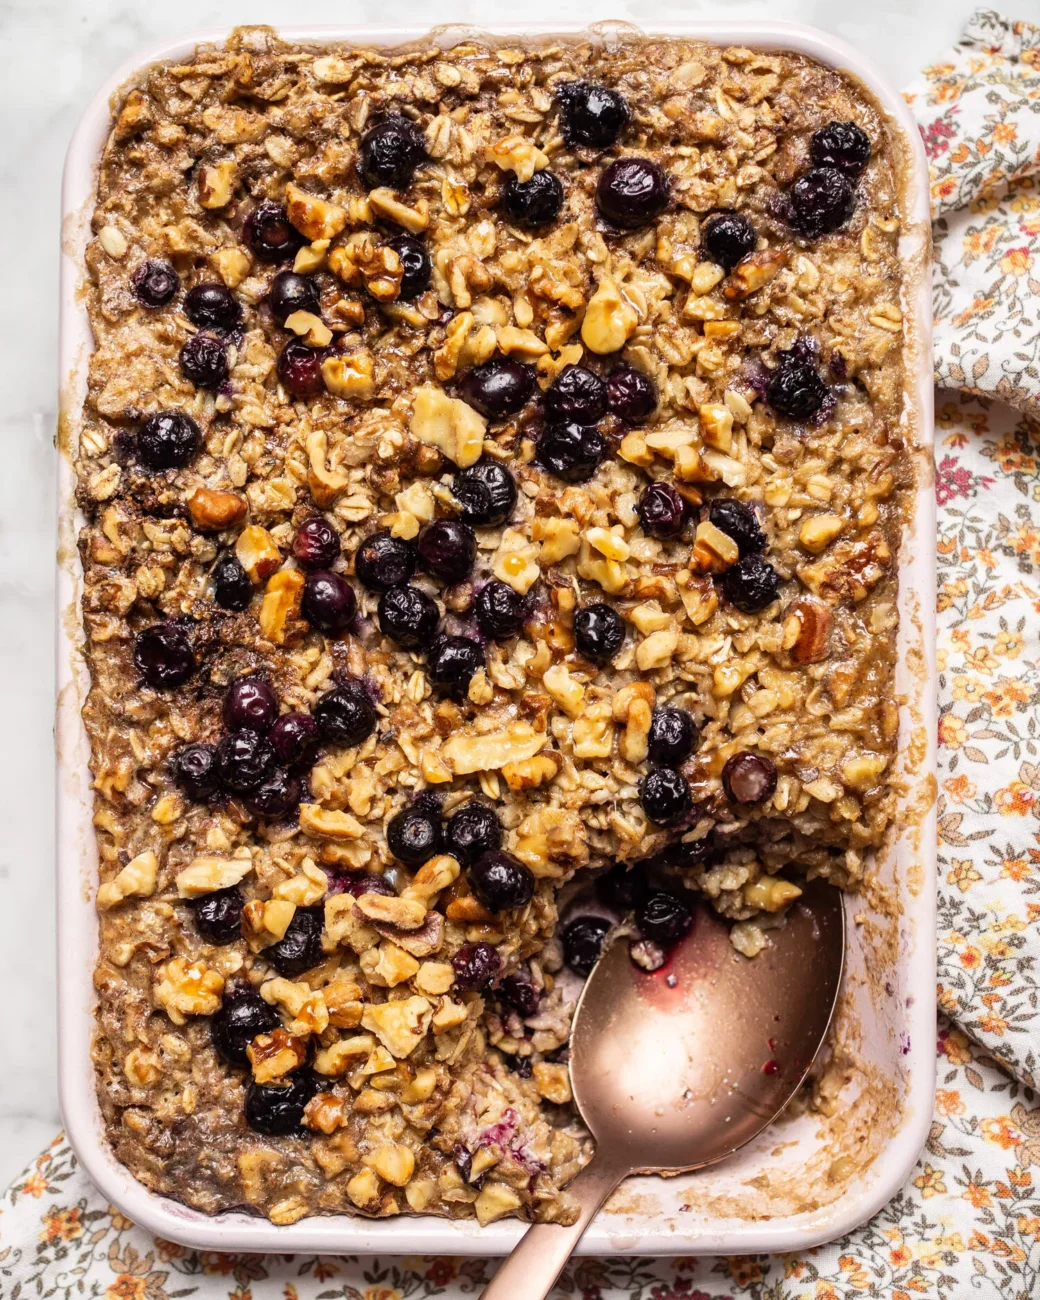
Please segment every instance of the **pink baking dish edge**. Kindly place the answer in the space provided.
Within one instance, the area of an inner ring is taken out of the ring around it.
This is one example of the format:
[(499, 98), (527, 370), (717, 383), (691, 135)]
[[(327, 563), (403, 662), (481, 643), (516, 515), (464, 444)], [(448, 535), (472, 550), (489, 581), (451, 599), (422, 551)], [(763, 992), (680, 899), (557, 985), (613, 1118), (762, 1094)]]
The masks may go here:
[[(339, 1254), (405, 1254), (506, 1255), (525, 1228), (512, 1221), (479, 1226), (426, 1216), (373, 1221), (348, 1216), (312, 1217), (284, 1228), (239, 1212), (210, 1217), (150, 1192), (120, 1165), (103, 1139), (90, 1055), (94, 1005), (91, 976), (96, 950), (96, 915), (91, 898), (96, 872), (87, 741), (79, 712), (88, 684), (77, 614), (82, 582), (75, 546), (74, 480), (68, 455), (58, 454), (59, 519), (56, 638), (57, 868), (59, 1096), (68, 1137), (84, 1169), (101, 1193), (140, 1226), (163, 1238), (201, 1249)], [(600, 1215), (585, 1234), (578, 1253), (651, 1255), (750, 1254), (805, 1250), (840, 1237), (874, 1215), (906, 1181), (925, 1142), (931, 1121), (935, 1079), (935, 803), (918, 823), (918, 888), (903, 899), (909, 987), (917, 991), (906, 1012), (908, 1084), (902, 1125), (865, 1173), (834, 1203), (818, 1211), (761, 1221), (733, 1220), (694, 1235), (650, 1221)], [(108, 132), (110, 98), (139, 69), (159, 60), (184, 57), (199, 43), (221, 41), (226, 29), (191, 32), (145, 49), (114, 73), (88, 104), (69, 145), (62, 186), (59, 453), (73, 441), (85, 392), (91, 332), (77, 295), (82, 281), (82, 255), (95, 188), (96, 162)], [(791, 49), (853, 73), (869, 88), (906, 137), (913, 173), (910, 207), (918, 260), (926, 255), (929, 212), (926, 160), (917, 127), (903, 100), (872, 63), (844, 43), (816, 29), (788, 23), (671, 21), (641, 29), (648, 34), (700, 38), (717, 43)], [(936, 771), (935, 636), (935, 503), (930, 472), (922, 467), (914, 517), (901, 558), (901, 661), (905, 668), (908, 648), (921, 655), (923, 675), (899, 688), (915, 700), (914, 727), (924, 729), (924, 761), (915, 771), (915, 788)], [(925, 269), (906, 308), (918, 361), (912, 418), (922, 450), (929, 454), (933, 437), (930, 277)], [(383, 47), (431, 38), (428, 28), (322, 27), (281, 27), (284, 39), (314, 43), (343, 40)], [(525, 37), (574, 37), (588, 26), (528, 26)], [(517, 36), (515, 27), (476, 28), (461, 24), (436, 29), (437, 34), (484, 31), (493, 36)], [(595, 32), (632, 24), (596, 24)]]

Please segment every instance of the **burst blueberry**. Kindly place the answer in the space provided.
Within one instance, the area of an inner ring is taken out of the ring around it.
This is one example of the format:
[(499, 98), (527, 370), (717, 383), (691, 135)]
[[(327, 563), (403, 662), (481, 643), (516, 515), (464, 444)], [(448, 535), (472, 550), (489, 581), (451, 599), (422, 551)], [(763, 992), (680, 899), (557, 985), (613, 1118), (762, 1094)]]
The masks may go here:
[(419, 534), (417, 545), (418, 556), (425, 569), (445, 583), (454, 584), (462, 581), (471, 573), (476, 557), (476, 538), (471, 526), (458, 520), (442, 519), (427, 524)]
[(480, 643), (468, 637), (442, 634), (430, 647), (426, 664), (426, 674), (431, 684), (449, 694), (461, 698), (466, 696), (472, 678), (485, 664), (484, 650)]
[(658, 164), (648, 159), (628, 156), (614, 160), (602, 173), (596, 189), (596, 204), (603, 217), (613, 224), (624, 229), (635, 228), (648, 224), (663, 212), (669, 203), (670, 191), (667, 174)]
[(202, 438), (200, 429), (193, 419), (182, 411), (166, 410), (149, 415), (138, 431), (136, 439), (136, 456), (139, 462), (148, 468), (156, 470), (166, 470), (186, 467), (197, 455), (201, 447)]
[(550, 424), (537, 442), (537, 461), (550, 473), (568, 483), (581, 483), (590, 479), (607, 456), (607, 445), (601, 433), (595, 428), (574, 422)]
[(285, 207), (272, 201), (264, 201), (257, 205), (246, 218), (243, 231), (246, 242), (260, 260), (270, 262), (282, 262), (290, 259), (304, 242), (303, 236), (290, 224)]
[(318, 515), (309, 518), (302, 522), (294, 535), (292, 545), (293, 556), (301, 567), (308, 570), (329, 570), (339, 557), (341, 552), (340, 535), (325, 517)]
[(320, 697), (313, 710), (313, 715), (320, 734), (326, 742), (352, 747), (360, 744), (375, 730), (377, 716), (375, 707), (365, 687), (360, 681), (354, 679), (345, 681)]
[(167, 261), (156, 259), (150, 259), (138, 267), (132, 275), (131, 284), (135, 297), (146, 307), (157, 309), (168, 304), (176, 295), (180, 287), (180, 279), (174, 267)]
[(156, 689), (171, 689), (184, 683), (195, 671), (196, 663), (189, 638), (183, 630), (171, 622), (154, 625), (141, 631), (135, 639), (133, 655), (134, 666), (148, 685)]
[(354, 558), (355, 576), (369, 591), (384, 592), (408, 582), (413, 575), (416, 565), (416, 553), (414, 547), (404, 539), (393, 536), (389, 530), (383, 529), (369, 535), (359, 546)]
[(463, 508), (461, 517), (464, 522), (476, 527), (498, 526), (506, 522), (514, 511), (518, 497), (517, 483), (506, 466), (486, 455), (474, 464), (455, 473), (452, 485), (452, 493)]
[(439, 611), (436, 603), (426, 592), (417, 587), (406, 584), (392, 588), (381, 595), (377, 610), (378, 623), (383, 634), (403, 648), (411, 650), (427, 645), (436, 632), (439, 621)]
[(443, 832), (445, 851), (455, 858), (464, 866), (470, 865), (483, 855), (500, 848), (504, 834), (502, 825), (494, 811), (487, 805), (475, 799), (464, 804), (448, 819)]
[(392, 113), (378, 122), (363, 135), (358, 153), (358, 172), (368, 188), (388, 187), (394, 189), (406, 189), (410, 184), (416, 170), (427, 158), (423, 135), (411, 119)]
[(579, 81), (561, 85), (556, 91), (561, 105), (560, 124), (567, 145), (600, 149), (610, 148), (630, 121), (630, 112), (626, 100), (620, 92), (599, 84)]
[(221, 608), (237, 612), (247, 608), (252, 598), (254, 591), (253, 585), (244, 568), (232, 552), (223, 552), (217, 559), (210, 574), (214, 599)]
[(563, 186), (558, 177), (547, 169), (536, 172), (527, 182), (520, 181), (516, 175), (510, 175), (503, 188), (501, 198), (502, 208), (510, 221), (525, 229), (539, 229), (553, 223), (560, 214), (564, 198)]

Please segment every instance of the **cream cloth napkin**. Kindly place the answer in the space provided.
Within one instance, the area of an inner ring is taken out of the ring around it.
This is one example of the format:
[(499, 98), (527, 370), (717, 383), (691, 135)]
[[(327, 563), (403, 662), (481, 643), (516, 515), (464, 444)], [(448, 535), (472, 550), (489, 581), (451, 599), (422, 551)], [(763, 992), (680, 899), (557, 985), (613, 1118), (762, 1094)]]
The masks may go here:
[[(872, 1221), (837, 1243), (804, 1254), (753, 1258), (585, 1259), (569, 1265), (558, 1291), (587, 1300), (712, 1300), (833, 1300), (837, 1297), (1040, 1298), (1040, 1070), (1040, 932), (1040, 497), (1040, 28), (979, 10), (956, 48), (924, 73), (906, 95), (920, 123), (931, 161), (936, 261), (937, 492), (939, 504), (940, 816), (938, 1092), (930, 1140), (909, 1182)], [(98, 1197), (60, 1135), (0, 1200), (0, 1297), (125, 1300), (378, 1300), (473, 1295), (495, 1270), (486, 1260), (236, 1256), (192, 1251), (148, 1236)]]

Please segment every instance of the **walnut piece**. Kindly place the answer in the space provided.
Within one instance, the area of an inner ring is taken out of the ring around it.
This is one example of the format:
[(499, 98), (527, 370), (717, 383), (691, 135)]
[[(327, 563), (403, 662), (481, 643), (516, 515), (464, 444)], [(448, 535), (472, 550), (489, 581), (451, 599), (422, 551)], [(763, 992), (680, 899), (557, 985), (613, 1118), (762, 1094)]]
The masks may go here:
[(156, 854), (149, 850), (134, 858), (121, 869), (112, 880), (99, 886), (96, 897), (97, 907), (101, 910), (108, 910), (130, 896), (146, 897), (154, 893), (156, 887), (159, 863)]
[(153, 985), (153, 998), (156, 1004), (162, 1007), (175, 1025), (184, 1026), (189, 1015), (212, 1015), (219, 1009), (225, 980), (217, 971), (211, 970), (201, 961), (189, 962), (183, 958), (174, 958), (159, 969), (157, 981)]
[(247, 850), (243, 857), (225, 858), (214, 855), (201, 855), (194, 858), (187, 868), (178, 873), (176, 880), (178, 896), (184, 899), (191, 899), (239, 884), (253, 869), (251, 857)]

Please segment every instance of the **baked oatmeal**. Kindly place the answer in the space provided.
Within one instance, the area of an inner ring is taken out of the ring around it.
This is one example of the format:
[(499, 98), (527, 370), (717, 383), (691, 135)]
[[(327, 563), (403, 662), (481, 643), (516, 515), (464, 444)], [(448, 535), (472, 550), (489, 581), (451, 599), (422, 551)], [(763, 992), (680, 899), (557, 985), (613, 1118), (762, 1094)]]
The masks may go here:
[(884, 117), (856, 82), (799, 55), (632, 36), (527, 47), (478, 41), (390, 54), (344, 45), (305, 48), (249, 28), (183, 62), (147, 68), (114, 106), (87, 256), (94, 351), (77, 460), (97, 836), (100, 851), (97, 1081), (107, 1133), (118, 1158), (149, 1188), (209, 1212), (245, 1205), (283, 1225), (315, 1212), (573, 1219), (566, 1185), (591, 1152), (571, 1104), (565, 1051), (576, 988), (594, 964), (612, 915), (635, 913), (634, 958), (653, 970), (689, 928), (693, 898), (706, 894), (751, 958), (812, 876), (854, 889), (885, 835), (895, 801), (886, 777), (898, 736), (894, 667), (899, 522), (911, 476), (906, 448), (897, 157)]

